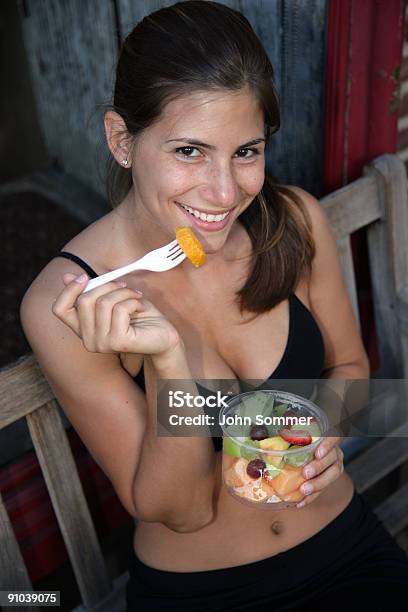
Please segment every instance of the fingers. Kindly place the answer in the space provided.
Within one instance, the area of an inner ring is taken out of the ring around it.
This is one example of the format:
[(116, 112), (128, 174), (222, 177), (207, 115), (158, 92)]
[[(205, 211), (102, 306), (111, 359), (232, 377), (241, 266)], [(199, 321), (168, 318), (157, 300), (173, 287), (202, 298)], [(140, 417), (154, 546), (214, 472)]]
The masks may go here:
[(308, 480), (300, 486), (300, 491), (308, 497), (296, 507), (303, 507), (308, 503), (312, 502), (321, 491), (336, 480), (344, 472), (343, 457), (343, 451), (336, 445), (324, 458), (319, 461), (313, 461), (304, 467), (303, 474)]
[(336, 461), (321, 474), (317, 477), (303, 484), (300, 488), (301, 492), (307, 495), (323, 490), (325, 488), (339, 477), (343, 471), (343, 467), (339, 464), (341, 463)]
[(340, 457), (342, 463), (343, 454), (342, 450), (338, 446), (334, 446), (322, 459), (314, 459), (303, 468), (303, 474), (305, 478), (309, 479), (321, 473), (326, 469), (333, 463), (337, 461)]
[[(52, 313), (67, 325), (78, 335), (80, 335), (80, 328), (78, 316), (75, 307), (75, 303), (85, 287), (89, 279), (86, 274), (82, 274), (73, 278), (56, 299), (52, 306)], [(69, 275), (63, 275), (66, 277)]]
[(79, 276), (68, 273), (63, 275), (63, 281), (66, 286), (54, 303), (52, 309), (53, 313), (73, 330), (83, 341), (85, 348), (90, 351), (106, 352), (106, 339), (111, 331), (112, 310), (118, 302), (141, 296), (140, 292), (128, 289), (123, 281), (113, 281), (84, 294), (83, 291), (89, 279), (85, 273)]
[[(108, 336), (116, 336), (120, 332), (122, 335), (128, 331), (131, 314), (136, 310), (142, 310), (137, 299), (141, 297), (141, 293), (129, 288), (118, 288), (97, 298), (91, 311), (90, 316), (94, 315), (95, 326), (93, 332), (96, 337), (102, 340)], [(120, 327), (114, 322), (115, 312), (120, 312), (122, 314)], [(90, 327), (90, 334), (92, 331), (92, 327)], [(114, 324), (114, 329), (111, 328)]]
[(72, 273), (66, 273), (64, 274), (63, 275), (63, 281), (66, 286), (76, 278), (76, 275)]
[(339, 445), (341, 438), (337, 436), (333, 436), (329, 437), (326, 437), (318, 446), (314, 455), (319, 459), (323, 458), (330, 450)]
[[(128, 344), (126, 342), (126, 337), (129, 336), (130, 329), (130, 320), (137, 313), (143, 312), (144, 308), (143, 302), (139, 296), (134, 296), (115, 304), (112, 309), (110, 336), (110, 342), (117, 352), (128, 352), (129, 348)], [(134, 337), (134, 330), (132, 330), (132, 334)]]
[(296, 508), (301, 508), (306, 506), (313, 502), (321, 493), (320, 491), (309, 495), (303, 500), (297, 504), (296, 503)]
[[(111, 343), (111, 328), (113, 308), (119, 303), (130, 298), (135, 298), (135, 291), (125, 287), (123, 282), (112, 282), (81, 295), (79, 297), (77, 301), (77, 307), (82, 339), (84, 344), (88, 351), (95, 352), (116, 352)], [(117, 286), (122, 284), (122, 288)], [(128, 328), (129, 326), (129, 316), (128, 318)]]

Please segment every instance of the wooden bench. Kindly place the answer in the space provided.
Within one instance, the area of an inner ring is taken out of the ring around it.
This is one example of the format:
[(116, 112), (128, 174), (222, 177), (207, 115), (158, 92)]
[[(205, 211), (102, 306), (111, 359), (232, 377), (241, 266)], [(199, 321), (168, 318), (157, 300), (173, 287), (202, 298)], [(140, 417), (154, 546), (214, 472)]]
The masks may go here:
[[(408, 361), (408, 247), (405, 243), (408, 224), (407, 184), (404, 166), (395, 155), (383, 155), (368, 165), (362, 178), (324, 198), (322, 204), (327, 212), (337, 240), (344, 273), (354, 310), (358, 318), (357, 301), (349, 235), (365, 227), (372, 273), (373, 296), (381, 365), (376, 375), (385, 378), (407, 378)], [(22, 418), (26, 419), (78, 585), (83, 604), (77, 611), (96, 610), (113, 612), (125, 609), (124, 587), (127, 579), (127, 574), (118, 577), (113, 584), (107, 570), (60, 416), (60, 409), (33, 356), (29, 355), (0, 371), (0, 429)], [(359, 491), (363, 492), (408, 460), (408, 426), (400, 427), (399, 437), (383, 438), (348, 463), (347, 468)], [(0, 590), (30, 590), (32, 587), (0, 493)], [(408, 525), (408, 484), (403, 484), (375, 509), (389, 531), (395, 535)]]

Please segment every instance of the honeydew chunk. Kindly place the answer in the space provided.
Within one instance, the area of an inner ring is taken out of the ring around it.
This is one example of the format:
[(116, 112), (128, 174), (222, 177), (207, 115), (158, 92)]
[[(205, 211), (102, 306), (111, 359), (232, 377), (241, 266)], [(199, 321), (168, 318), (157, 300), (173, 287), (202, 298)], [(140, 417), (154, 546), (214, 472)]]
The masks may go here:
[(268, 465), (272, 465), (275, 468), (280, 468), (284, 463), (283, 457), (279, 456), (265, 455), (263, 458)]
[[(247, 439), (245, 443), (246, 446), (242, 446), (240, 450), (241, 456), (249, 461), (253, 460), (260, 456), (259, 447), (257, 442), (249, 439)], [(253, 451), (248, 448), (245, 447), (250, 447), (253, 448)]]
[(238, 457), (238, 459), (241, 455), (241, 450), (240, 445), (235, 442), (232, 438), (228, 437), (224, 437), (223, 442), (223, 452), (228, 455), (234, 457)]
[[(289, 465), (296, 467), (302, 466), (309, 462), (313, 459), (313, 451), (309, 451), (305, 450), (304, 452), (300, 453), (295, 453), (291, 454), (289, 453), (284, 457), (284, 461)], [(292, 445), (291, 450), (306, 448), (304, 446)]]

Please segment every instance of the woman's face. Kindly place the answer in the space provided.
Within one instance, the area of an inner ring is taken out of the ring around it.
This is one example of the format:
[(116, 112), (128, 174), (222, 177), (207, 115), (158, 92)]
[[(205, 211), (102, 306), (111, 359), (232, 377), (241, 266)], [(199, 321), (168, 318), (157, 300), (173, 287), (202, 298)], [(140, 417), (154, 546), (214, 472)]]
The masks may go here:
[(137, 140), (132, 155), (132, 167), (137, 215), (141, 227), (156, 236), (161, 233), (171, 238), (179, 226), (190, 226), (202, 243), (207, 253), (214, 253), (222, 248), (235, 221), (250, 204), (261, 189), (264, 181), (264, 117), (257, 99), (247, 88), (236, 92), (198, 92), (183, 96), (167, 104), (159, 121), (144, 131)]

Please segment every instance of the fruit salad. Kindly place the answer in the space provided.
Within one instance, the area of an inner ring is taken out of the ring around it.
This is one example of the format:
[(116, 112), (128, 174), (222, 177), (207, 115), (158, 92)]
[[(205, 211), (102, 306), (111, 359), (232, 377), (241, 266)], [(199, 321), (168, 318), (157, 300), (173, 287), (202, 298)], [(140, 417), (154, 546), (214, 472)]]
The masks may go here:
[(244, 393), (234, 398), (226, 409), (220, 412), (220, 423), (224, 433), (223, 444), (223, 481), (229, 492), (243, 502), (276, 509), (292, 506), (301, 501), (304, 497), (299, 488), (305, 480), (302, 474), (303, 467), (313, 459), (314, 453), (328, 424), (326, 416), (317, 406), (310, 401), (295, 395), (283, 392), (266, 390)]

